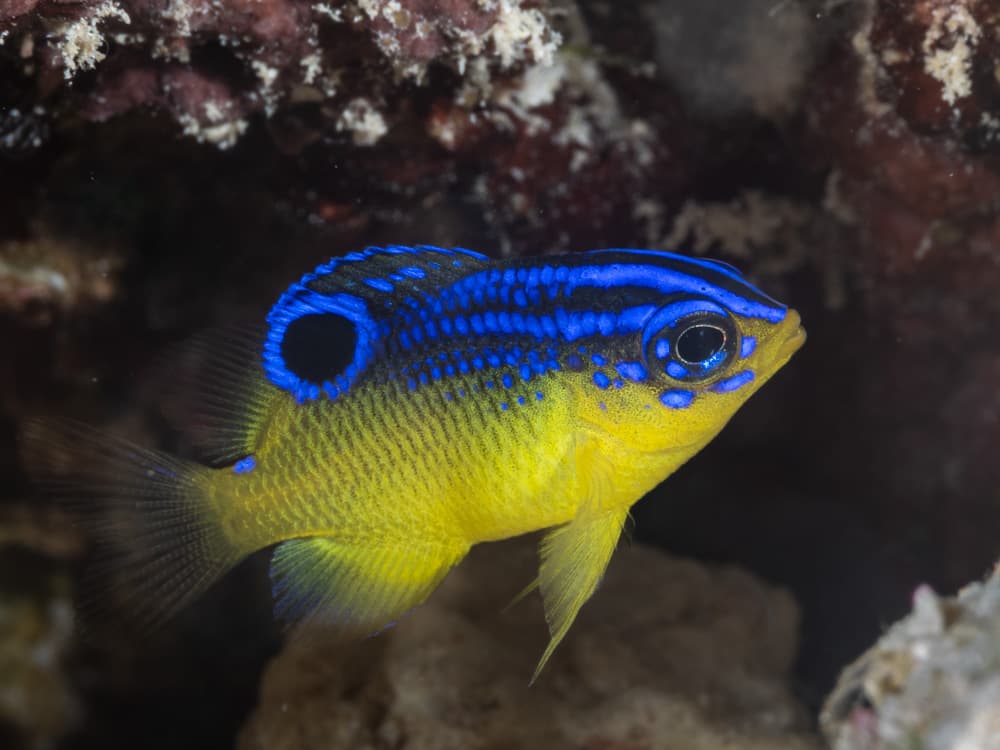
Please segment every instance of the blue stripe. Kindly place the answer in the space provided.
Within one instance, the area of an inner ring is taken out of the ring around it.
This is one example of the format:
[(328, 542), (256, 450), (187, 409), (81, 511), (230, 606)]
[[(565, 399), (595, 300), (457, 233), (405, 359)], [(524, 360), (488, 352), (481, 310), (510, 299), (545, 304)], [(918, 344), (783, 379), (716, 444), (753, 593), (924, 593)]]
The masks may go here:
[[(700, 277), (677, 272), (651, 265), (635, 265), (614, 264), (605, 266), (585, 266), (571, 269), (566, 286), (566, 294), (580, 287), (604, 289), (612, 289), (624, 286), (651, 288), (665, 295), (674, 294), (679, 292), (709, 297), (736, 313), (745, 317), (763, 319), (774, 324), (785, 318), (786, 309), (783, 305), (771, 306), (756, 302), (713, 284)], [(746, 285), (751, 291), (757, 291)]]

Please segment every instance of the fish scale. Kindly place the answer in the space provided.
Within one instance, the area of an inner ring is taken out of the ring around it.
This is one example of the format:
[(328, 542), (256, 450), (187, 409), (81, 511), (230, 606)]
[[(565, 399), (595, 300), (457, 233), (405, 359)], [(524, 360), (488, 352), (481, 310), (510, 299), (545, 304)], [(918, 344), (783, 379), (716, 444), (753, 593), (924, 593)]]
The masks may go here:
[(215, 470), (112, 442), (78, 429), (54, 430), (64, 450), (95, 460), (109, 454), (116, 469), (108, 503), (120, 513), (151, 477), (148, 536), (124, 539), (143, 603), (136, 608), (150, 621), (171, 615), (244, 556), (274, 545), (271, 574), (278, 615), (292, 622), (307, 620), (362, 632), (379, 631), (425, 599), (474, 544), (544, 530), (536, 587), (542, 595), (550, 637), (535, 677), (601, 579), (631, 505), (706, 445), (745, 401), (784, 365), (805, 339), (797, 313), (764, 294), (727, 265), (657, 251), (620, 249), (500, 261), (460, 248), (388, 246), (336, 257), (289, 286), (269, 312), (263, 341), (246, 347), (221, 346), (218, 366), (202, 385), (210, 424), (222, 425), (211, 453), (236, 460)]

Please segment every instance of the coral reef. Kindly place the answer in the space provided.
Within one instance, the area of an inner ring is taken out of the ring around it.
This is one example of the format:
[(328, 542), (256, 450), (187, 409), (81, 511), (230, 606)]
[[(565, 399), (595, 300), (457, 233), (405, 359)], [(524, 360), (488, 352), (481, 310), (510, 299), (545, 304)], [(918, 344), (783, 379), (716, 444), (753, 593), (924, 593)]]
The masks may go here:
[(914, 593), (912, 613), (894, 625), (869, 651), (846, 669), (824, 709), (820, 721), (833, 750), (893, 750), (918, 747), (928, 750), (951, 750), (962, 748), (989, 750), (1000, 744), (1000, 664), (998, 660), (998, 624), (1000, 620), (1000, 575), (996, 572), (987, 581), (969, 585), (953, 597), (941, 597), (924, 585)]
[(518, 603), (501, 614), (500, 608), (534, 572), (534, 548), (523, 540), (481, 548), (452, 575), (430, 601), (386, 634), (358, 645), (331, 645), (320, 632), (298, 634), (268, 668), (262, 681), (260, 703), (241, 733), (240, 750), (378, 747), (403, 743), (410, 748), (575, 747), (666, 747), (805, 750), (819, 746), (806, 729), (805, 712), (791, 697), (786, 683), (795, 650), (798, 615), (790, 596), (734, 569), (711, 569), (640, 547), (622, 550), (610, 567), (600, 593), (587, 606), (561, 650), (531, 688), (527, 683), (544, 641), (543, 617), (536, 601)]
[[(509, 256), (605, 246), (653, 246), (729, 260), (802, 312), (811, 341), (700, 457), (635, 508), (637, 538), (702, 562), (736, 564), (792, 591), (801, 609), (801, 649), (794, 664), (797, 696), (816, 710), (841, 669), (905, 611), (919, 582), (947, 592), (980, 575), (998, 556), (1000, 407), (1000, 81), (1000, 14), (989, 0), (637, 0), (0, 0), (0, 414), (0, 545), (18, 586), (0, 584), (0, 612), (17, 613), (0, 625), (0, 655), (13, 654), (2, 690), (21, 697), (36, 677), (26, 659), (38, 643), (57, 655), (45, 670), (55, 704), (31, 716), (2, 714), (0, 745), (50, 743), (76, 725), (75, 746), (172, 748), (225, 746), (252, 708), (259, 669), (274, 645), (264, 573), (251, 565), (158, 639), (110, 640), (64, 676), (66, 579), (78, 574), (82, 540), (45, 506), (29, 505), (13, 437), (25, 415), (58, 414), (109, 425), (144, 444), (189, 450), (188, 436), (162, 419), (163, 352), (176, 341), (218, 323), (256, 321), (286, 283), (328, 256), (382, 242), (453, 244)], [(794, 618), (786, 597), (736, 574), (639, 554), (668, 592), (655, 594), (646, 571), (610, 580), (529, 698), (520, 697), (542, 640), (541, 615), (525, 604), (500, 617), (492, 610), (517, 588), (487, 599), (464, 569), (434, 601), (391, 634), (348, 649), (293, 643), (270, 668), (243, 746), (315, 737), (390, 745), (439, 731), (463, 743), (475, 716), (510, 743), (628, 746), (690, 730), (712, 741), (738, 723), (744, 743), (810, 743), (784, 687), (795, 644)], [(830, 705), (837, 742), (864, 746), (909, 703), (920, 666), (890, 676), (869, 657)], [(752, 651), (743, 618), (763, 611), (743, 599), (730, 636), (723, 614), (738, 610), (715, 595), (754, 591), (783, 618), (770, 651)], [(923, 592), (919, 604), (933, 650), (957, 636), (947, 613), (973, 606)], [(693, 624), (665, 581), (674, 574), (706, 618)], [(679, 666), (714, 700), (700, 704)], [(509, 718), (516, 709), (531, 718), (522, 729)], [(702, 645), (738, 643), (713, 655)]]

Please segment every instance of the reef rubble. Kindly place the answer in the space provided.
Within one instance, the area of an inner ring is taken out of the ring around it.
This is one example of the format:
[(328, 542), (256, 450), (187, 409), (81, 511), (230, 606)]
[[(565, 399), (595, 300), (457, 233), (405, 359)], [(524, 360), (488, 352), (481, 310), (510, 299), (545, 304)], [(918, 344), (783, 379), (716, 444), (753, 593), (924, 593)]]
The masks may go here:
[(533, 572), (536, 558), (532, 544), (525, 539), (480, 548), (452, 574), (430, 601), (378, 638), (358, 644), (333, 644), (320, 632), (298, 633), (264, 672), (258, 705), (241, 732), (239, 750), (297, 750), (401, 746), (431, 750), (502, 747), (547, 748), (615, 747), (624, 750), (674, 746), (704, 750), (819, 750), (805, 711), (789, 692), (788, 678), (795, 653), (798, 612), (789, 595), (734, 568), (710, 568), (639, 546), (619, 551), (600, 590), (535, 684), (527, 684), (546, 637), (542, 610), (533, 599), (501, 610)]

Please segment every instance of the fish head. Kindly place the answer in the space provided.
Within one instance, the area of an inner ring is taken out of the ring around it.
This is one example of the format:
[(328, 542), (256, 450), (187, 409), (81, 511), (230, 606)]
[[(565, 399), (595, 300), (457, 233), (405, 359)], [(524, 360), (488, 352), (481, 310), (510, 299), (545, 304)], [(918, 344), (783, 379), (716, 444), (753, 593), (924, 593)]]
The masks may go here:
[(762, 293), (729, 265), (663, 253), (632, 251), (616, 265), (616, 283), (627, 285), (632, 295), (636, 286), (642, 286), (644, 300), (651, 289), (660, 294), (633, 329), (602, 339), (596, 363), (580, 379), (583, 418), (622, 447), (642, 452), (673, 452), (681, 463), (710, 441), (739, 409), (768, 380), (786, 364), (807, 338), (798, 313)]

